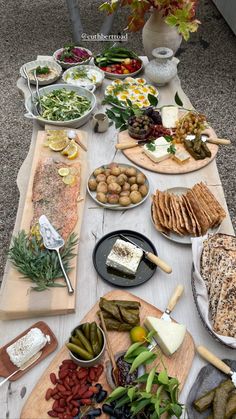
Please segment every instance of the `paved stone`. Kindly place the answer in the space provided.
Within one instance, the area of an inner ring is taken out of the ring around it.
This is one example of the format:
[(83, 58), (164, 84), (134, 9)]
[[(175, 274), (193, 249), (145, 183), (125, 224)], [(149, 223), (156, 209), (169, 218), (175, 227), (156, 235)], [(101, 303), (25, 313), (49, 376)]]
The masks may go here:
[[(6, 255), (15, 219), (19, 198), (16, 182), (17, 173), (27, 154), (31, 138), (32, 124), (23, 117), (24, 107), (16, 87), (16, 82), (19, 75), (19, 67), (24, 63), (35, 59), (38, 54), (45, 55), (51, 54), (57, 49), (67, 43), (71, 42), (71, 32), (65, 0), (33, 0), (29, 2), (25, 0), (10, 0), (6, 2), (0, 0), (1, 8), (4, 13), (1, 25), (2, 33), (0, 46), (1, 50), (1, 100), (0, 104), (1, 124), (1, 165), (0, 188), (0, 226), (1, 238), (0, 261), (0, 274), (2, 274), (6, 259)], [(183, 88), (196, 108), (206, 113), (210, 122), (220, 136), (231, 139), (233, 144), (229, 147), (222, 147), (217, 157), (218, 166), (232, 220), (236, 226), (235, 201), (236, 180), (235, 175), (235, 125), (236, 93), (235, 87), (236, 69), (236, 44), (234, 35), (210, 0), (205, 0), (200, 2), (198, 14), (202, 24), (197, 33), (192, 35), (189, 43), (183, 42), (179, 54), (180, 61), (179, 72)], [(98, 32), (103, 19), (103, 15), (96, 10), (101, 1), (91, 0), (79, 0), (84, 28), (84, 32), (91, 34)], [(127, 45), (143, 55), (141, 33), (129, 34)], [(114, 25), (113, 33), (123, 32), (122, 28), (126, 25), (125, 17), (128, 13), (118, 12)], [(103, 44), (96, 42), (83, 42), (84, 46), (90, 48), (94, 53), (99, 52)]]

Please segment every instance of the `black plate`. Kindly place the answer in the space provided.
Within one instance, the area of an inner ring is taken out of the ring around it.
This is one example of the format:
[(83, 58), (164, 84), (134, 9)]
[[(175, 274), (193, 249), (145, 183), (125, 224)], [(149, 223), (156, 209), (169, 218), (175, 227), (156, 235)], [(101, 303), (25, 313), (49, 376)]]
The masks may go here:
[(122, 234), (133, 241), (137, 244), (141, 246), (145, 250), (151, 252), (157, 255), (156, 249), (150, 240), (143, 235), (137, 232), (129, 230), (118, 230), (107, 234), (100, 239), (96, 245), (93, 252), (93, 260), (94, 266), (99, 275), (105, 280), (112, 284), (116, 286), (123, 287), (130, 287), (139, 285), (149, 280), (153, 275), (157, 267), (150, 261), (143, 257), (140, 262), (137, 272), (135, 276), (130, 276), (124, 273), (118, 271), (112, 268), (106, 266), (106, 261), (107, 257), (111, 250), (116, 240), (120, 238), (120, 234)]
[[(202, 413), (197, 412), (193, 405), (192, 406), (193, 401), (197, 399), (220, 384), (223, 381), (230, 377), (221, 372), (212, 365), (208, 364), (208, 365), (202, 368), (199, 373), (189, 393), (186, 404), (187, 411), (188, 415), (188, 419), (203, 419), (207, 418), (210, 414), (212, 410), (209, 409)], [(231, 370), (236, 370), (236, 361), (227, 359), (222, 360), (233, 369)]]

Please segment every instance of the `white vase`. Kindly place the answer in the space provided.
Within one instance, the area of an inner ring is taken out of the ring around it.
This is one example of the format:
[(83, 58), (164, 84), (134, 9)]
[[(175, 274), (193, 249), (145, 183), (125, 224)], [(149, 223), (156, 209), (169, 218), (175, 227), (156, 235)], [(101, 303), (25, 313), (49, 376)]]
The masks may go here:
[(150, 17), (145, 24), (143, 28), (142, 35), (144, 49), (147, 56), (150, 60), (152, 57), (152, 52), (154, 48), (161, 47), (166, 47), (172, 49), (173, 52), (176, 53), (182, 41), (182, 37), (177, 31), (176, 27), (172, 27), (166, 24), (162, 16), (158, 10), (154, 10)]
[(154, 83), (159, 86), (162, 86), (168, 83), (173, 78), (177, 75), (177, 59), (173, 60), (173, 52), (171, 49), (164, 47), (155, 48), (152, 52), (152, 54), (155, 59), (150, 60), (148, 64), (145, 67), (145, 73), (150, 81)]

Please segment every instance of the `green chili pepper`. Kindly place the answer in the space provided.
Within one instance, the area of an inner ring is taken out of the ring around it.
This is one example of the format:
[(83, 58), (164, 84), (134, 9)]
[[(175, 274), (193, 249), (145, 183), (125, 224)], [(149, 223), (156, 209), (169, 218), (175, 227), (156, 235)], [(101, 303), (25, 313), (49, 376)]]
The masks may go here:
[(156, 370), (156, 367), (153, 367), (149, 373), (146, 385), (146, 392), (149, 393), (150, 393), (152, 386)]
[(147, 352), (143, 352), (136, 357), (131, 366), (130, 372), (129, 372), (130, 374), (134, 372), (140, 365), (144, 364), (153, 357), (153, 353), (149, 351)]

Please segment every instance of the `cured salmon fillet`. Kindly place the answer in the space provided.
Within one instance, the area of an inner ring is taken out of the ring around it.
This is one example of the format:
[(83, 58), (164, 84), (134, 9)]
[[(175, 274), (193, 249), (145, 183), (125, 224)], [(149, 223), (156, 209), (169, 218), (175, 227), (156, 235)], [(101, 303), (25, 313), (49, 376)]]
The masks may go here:
[[(38, 220), (41, 215), (46, 215), (56, 230), (58, 230), (64, 239), (65, 241), (73, 231), (77, 222), (78, 217), (77, 210), (77, 201), (80, 190), (80, 168), (78, 163), (75, 165), (68, 165), (64, 163), (56, 161), (53, 158), (50, 157), (40, 160), (37, 166), (34, 178), (32, 194), (33, 208), (34, 213), (31, 225), (32, 226), (38, 223)], [(62, 177), (58, 174), (58, 170), (62, 167), (68, 168), (75, 167), (78, 171), (77, 182), (74, 186), (67, 185), (63, 182)]]

